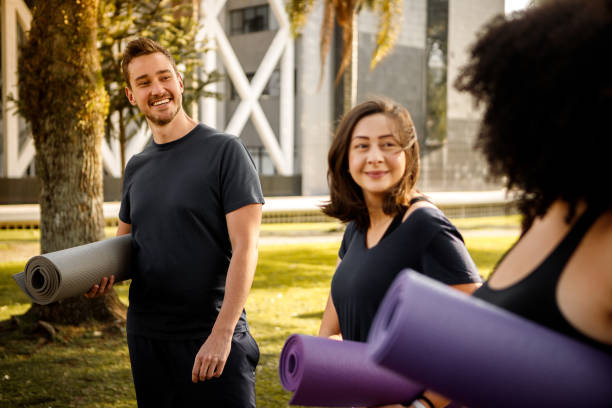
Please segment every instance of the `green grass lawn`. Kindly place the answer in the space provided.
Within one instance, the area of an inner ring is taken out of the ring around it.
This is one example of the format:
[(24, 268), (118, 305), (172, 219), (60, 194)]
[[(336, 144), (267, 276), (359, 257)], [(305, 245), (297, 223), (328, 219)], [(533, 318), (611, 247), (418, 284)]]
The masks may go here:
[[(124, 334), (112, 326), (91, 325), (86, 327), (60, 327), (57, 338), (52, 342), (14, 331), (0, 330), (0, 408), (33, 407), (40, 408), (55, 407), (136, 407)], [(292, 333), (316, 334), (327, 297), (339, 246), (338, 242), (278, 246), (262, 245), (255, 279), (247, 304), (247, 310), (251, 329), (260, 346), (261, 357), (257, 372), (257, 405), (264, 408), (286, 407), (291, 395), (282, 389), (278, 380), (277, 365), (279, 354), (285, 339)], [(467, 234), (466, 243), (482, 274), (487, 275), (501, 255), (517, 238), (506, 233), (498, 236)], [(20, 262), (0, 263), (0, 321), (22, 313), (29, 307), (29, 302), (13, 282), (11, 275), (22, 270), (25, 260)], [(17, 231), (5, 236), (3, 230), (0, 234), (0, 252), (5, 242), (38, 239), (37, 232), (31, 231), (21, 235)], [(127, 302), (127, 284), (116, 286), (121, 299)], [(314, 229), (321, 231), (337, 231), (337, 226), (324, 224)], [(485, 223), (488, 227), (499, 227), (507, 221), (490, 220)], [(478, 228), (478, 222), (466, 223), (465, 228)], [(268, 227), (272, 232), (278, 229)]]

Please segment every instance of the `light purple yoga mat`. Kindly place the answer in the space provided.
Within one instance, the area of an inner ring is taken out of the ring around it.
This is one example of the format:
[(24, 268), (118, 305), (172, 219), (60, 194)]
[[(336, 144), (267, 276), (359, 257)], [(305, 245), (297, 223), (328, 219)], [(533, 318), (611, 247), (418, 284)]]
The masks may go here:
[(287, 339), (281, 353), (279, 364), (279, 377), (284, 388), (294, 393), (289, 404), (298, 405), (327, 407), (370, 406), (412, 401), (423, 391), (422, 386), (374, 364), (368, 357), (365, 343), (350, 341), (337, 341), (325, 338), (294, 334)]
[(568, 337), (555, 332), (481, 300), (463, 294), (413, 271), (408, 271), (398, 276), (387, 293), (374, 321), (368, 341), (368, 352), (377, 363), (409, 378), (419, 381), (427, 387), (471, 408), (560, 407), (612, 407), (612, 356)]

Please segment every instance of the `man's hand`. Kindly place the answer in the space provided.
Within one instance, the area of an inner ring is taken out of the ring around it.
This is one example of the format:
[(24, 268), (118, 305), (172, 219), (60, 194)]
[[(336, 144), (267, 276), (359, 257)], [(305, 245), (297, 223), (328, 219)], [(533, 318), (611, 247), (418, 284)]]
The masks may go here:
[(88, 298), (93, 298), (102, 296), (109, 292), (112, 288), (115, 280), (115, 276), (111, 274), (110, 279), (106, 277), (102, 278), (102, 279), (99, 285), (97, 284), (93, 285), (91, 289), (83, 295)]
[(217, 335), (213, 331), (201, 347), (195, 358), (194, 365), (192, 371), (192, 382), (204, 381), (216, 377), (220, 377), (222, 373), (231, 349), (232, 334), (228, 337)]

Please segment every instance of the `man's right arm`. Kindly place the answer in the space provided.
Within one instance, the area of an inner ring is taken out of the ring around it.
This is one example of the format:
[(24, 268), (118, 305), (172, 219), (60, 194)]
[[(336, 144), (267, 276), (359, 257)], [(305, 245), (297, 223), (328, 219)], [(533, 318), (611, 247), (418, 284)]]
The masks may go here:
[[(109, 278), (104, 277), (99, 284), (95, 284), (88, 292), (83, 295), (88, 298), (93, 298), (105, 295), (107, 293), (112, 289), (115, 279), (115, 275), (113, 275)], [(117, 236), (125, 235), (131, 233), (131, 225), (124, 222), (119, 219), (118, 224), (116, 235)]]
[(117, 236), (125, 235), (131, 233), (131, 224), (128, 224), (124, 222), (119, 219), (118, 222), (118, 226), (117, 230), (116, 235)]

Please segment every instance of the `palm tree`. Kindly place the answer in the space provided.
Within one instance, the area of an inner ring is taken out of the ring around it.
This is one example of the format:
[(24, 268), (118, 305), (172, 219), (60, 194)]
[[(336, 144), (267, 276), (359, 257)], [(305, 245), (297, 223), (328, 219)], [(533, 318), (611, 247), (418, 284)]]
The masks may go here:
[[(342, 45), (343, 51), (340, 65), (335, 80), (336, 86), (344, 73), (344, 110), (347, 111), (355, 104), (357, 85), (357, 17), (363, 6), (379, 15), (379, 22), (376, 47), (371, 58), (370, 69), (374, 69), (377, 64), (393, 49), (398, 37), (402, 20), (403, 0), (324, 0), (324, 14), (320, 34), (321, 67), (320, 86), (323, 78), (325, 61), (329, 51), (335, 20), (342, 30)], [(294, 37), (299, 35), (314, 5), (314, 0), (290, 0), (287, 7)]]

